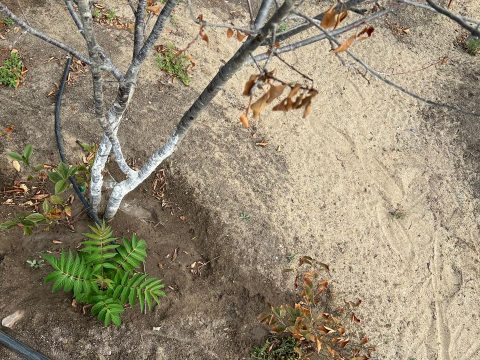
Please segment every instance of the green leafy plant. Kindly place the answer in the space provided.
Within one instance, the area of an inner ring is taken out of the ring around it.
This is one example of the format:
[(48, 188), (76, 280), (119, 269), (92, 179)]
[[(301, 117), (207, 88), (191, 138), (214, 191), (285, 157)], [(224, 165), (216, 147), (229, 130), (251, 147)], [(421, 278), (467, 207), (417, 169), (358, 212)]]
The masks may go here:
[(266, 339), (263, 345), (254, 347), (249, 357), (253, 360), (294, 360), (299, 359), (299, 355), (295, 350), (297, 343), (293, 337), (289, 336), (282, 337), (274, 337)]
[(15, 218), (11, 220), (8, 220), (0, 224), (0, 230), (8, 230), (14, 228), (12, 227), (21, 226), (23, 229), (24, 235), (31, 235), (34, 227), (38, 226), (38, 224), (43, 222), (47, 220), (45, 216), (39, 213), (32, 213), (27, 215), (19, 215)]
[[(297, 272), (295, 279), (295, 287), (299, 299), (294, 305), (286, 304), (278, 306), (272, 306), (270, 311), (261, 317), (261, 322), (269, 327), (272, 334), (281, 337), (286, 336), (292, 338), (295, 342), (294, 350), (301, 359), (308, 357), (316, 353), (320, 354), (327, 358), (337, 359), (367, 360), (371, 358), (374, 347), (366, 345), (369, 338), (350, 328), (349, 323), (356, 325), (361, 321), (352, 310), (360, 304), (360, 300), (356, 302), (347, 301), (344, 306), (333, 309), (326, 301), (329, 290), (329, 280), (320, 276), (320, 271), (323, 270), (329, 273), (329, 269), (327, 265), (316, 261), (310, 257), (302, 256), (297, 269), (289, 269)], [(309, 271), (301, 270), (304, 265), (310, 266)]]
[(16, 152), (10, 152), (6, 155), (13, 160), (15, 160), (24, 164), (27, 166), (30, 166), (30, 159), (32, 155), (33, 151), (33, 148), (31, 144), (27, 144), (24, 148), (21, 154)]
[(48, 177), (50, 181), (54, 183), (54, 190), (56, 195), (60, 194), (66, 190), (70, 187), (69, 178), (77, 173), (78, 169), (76, 166), (68, 166), (62, 162), (60, 162), (56, 169), (48, 173)]
[[(14, 218), (6, 221), (0, 224), (0, 230), (9, 230), (18, 226), (22, 228), (25, 235), (31, 235), (34, 228), (40, 225), (46, 225), (48, 227), (59, 220), (71, 218), (72, 214), (71, 203), (63, 197), (61, 194), (71, 187), (69, 177), (78, 175), (77, 180), (80, 179), (79, 184), (85, 188), (86, 176), (89, 176), (88, 169), (84, 165), (78, 166), (68, 166), (61, 162), (58, 166), (49, 172), (47, 176), (54, 185), (54, 194), (45, 195), (41, 208), (41, 213), (37, 212), (26, 214), (19, 214)], [(31, 145), (27, 145), (21, 154), (16, 152), (9, 153), (8, 156), (15, 162), (21, 162), (27, 165), (31, 165), (30, 160), (33, 150)], [(38, 171), (44, 167), (40, 165), (36, 167), (31, 166), (34, 171)]]
[(173, 45), (170, 44), (166, 46), (161, 48), (160, 53), (156, 57), (156, 62), (160, 69), (170, 75), (179, 79), (184, 85), (189, 86), (191, 79), (191, 77), (188, 70), (192, 63), (191, 62), (189, 57), (183, 52), (177, 51)]
[(22, 77), (23, 67), (23, 63), (17, 51), (12, 50), (9, 57), (5, 59), (2, 66), (0, 66), (0, 84), (10, 87), (16, 88), (19, 84)]
[(110, 226), (103, 225), (91, 227), (92, 232), (84, 234), (86, 239), (78, 253), (62, 252), (58, 258), (52, 255), (44, 255), (44, 259), (55, 269), (45, 278), (45, 282), (53, 282), (53, 291), (62, 290), (66, 292), (72, 292), (76, 302), (92, 304), (91, 313), (96, 316), (107, 326), (113, 323), (118, 327), (121, 323), (121, 316), (124, 311), (124, 305), (129, 304), (132, 308), (137, 302), (142, 312), (147, 308), (151, 310), (154, 304), (158, 304), (160, 297), (166, 296), (163, 290), (164, 286), (161, 280), (147, 274), (137, 272), (136, 270), (146, 258), (146, 242), (133, 235), (131, 239), (124, 238), (119, 242), (114, 238)]

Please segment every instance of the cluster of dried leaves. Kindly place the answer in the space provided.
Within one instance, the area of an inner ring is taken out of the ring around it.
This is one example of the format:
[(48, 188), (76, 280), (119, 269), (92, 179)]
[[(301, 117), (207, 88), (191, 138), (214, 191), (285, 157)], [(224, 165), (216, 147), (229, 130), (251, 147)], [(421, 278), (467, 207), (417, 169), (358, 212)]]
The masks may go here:
[[(332, 5), (326, 12), (321, 22), (320, 26), (325, 29), (333, 29), (337, 28), (342, 21), (346, 19), (348, 15), (348, 11), (344, 9), (337, 13), (336, 5)], [(374, 31), (374, 29), (372, 26), (368, 26), (353, 35), (352, 35), (343, 42), (336, 48), (331, 50), (334, 53), (339, 53), (348, 50), (355, 42), (359, 41), (364, 40), (370, 37)]]
[[(258, 119), (266, 108), (283, 94), (286, 88), (289, 88), (290, 90), (287, 96), (279, 101), (276, 105), (272, 107), (272, 111), (280, 111), (287, 112), (291, 110), (303, 109), (303, 118), (306, 118), (312, 111), (312, 100), (319, 92), (311, 87), (304, 86), (298, 83), (292, 84), (287, 84), (279, 80), (274, 77), (274, 71), (262, 75), (258, 74), (251, 75), (249, 79), (244, 86), (243, 95), (250, 97), (249, 104), (245, 112), (240, 116), (240, 120), (245, 128), (249, 128), (249, 111), (251, 110), (254, 119)], [(253, 95), (256, 89), (260, 89), (264, 92), (262, 96), (252, 103), (253, 99)]]
[[(370, 360), (374, 347), (367, 345), (368, 338), (350, 329), (348, 323), (355, 325), (361, 322), (352, 310), (360, 305), (360, 300), (353, 302), (345, 302), (345, 305), (330, 311), (327, 302), (330, 281), (320, 276), (320, 270), (329, 272), (328, 266), (316, 261), (310, 257), (304, 256), (300, 258), (295, 281), (295, 288), (300, 300), (292, 306), (287, 304), (276, 307), (271, 306), (271, 311), (261, 317), (261, 322), (269, 327), (271, 332), (275, 334), (287, 334), (295, 339), (297, 343), (295, 350), (301, 359), (306, 358), (316, 353), (332, 359)], [(308, 265), (311, 270), (305, 271), (299, 270), (304, 265)]]
[(239, 30), (231, 28), (228, 28), (226, 34), (227, 34), (227, 38), (231, 39), (234, 35), (238, 42), (242, 42), (246, 39), (248, 35), (245, 34)]

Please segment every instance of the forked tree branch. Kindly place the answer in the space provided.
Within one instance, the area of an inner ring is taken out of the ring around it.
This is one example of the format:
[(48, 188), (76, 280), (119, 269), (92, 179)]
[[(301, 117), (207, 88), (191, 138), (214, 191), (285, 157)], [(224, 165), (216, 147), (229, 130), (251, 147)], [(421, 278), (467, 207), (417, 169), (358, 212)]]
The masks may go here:
[(153, 47), (155, 43), (158, 39), (163, 30), (165, 25), (177, 3), (177, 0), (167, 0), (160, 13), (152, 30), (147, 39), (133, 60), (131, 64), (127, 73), (127, 79), (129, 79), (136, 76), (135, 73), (138, 74), (138, 70), (140, 66), (146, 58), (148, 54)]
[(172, 154), (200, 113), (213, 99), (224, 85), (243, 65), (252, 52), (256, 50), (265, 40), (274, 27), (278, 25), (293, 9), (293, 0), (285, 0), (283, 4), (274, 14), (264, 27), (259, 31), (258, 35), (248, 38), (226, 64), (222, 66), (215, 76), (191, 106), (184, 114), (179, 122), (176, 126), (174, 132), (164, 145), (155, 152), (146, 162), (139, 171), (137, 177), (133, 178), (129, 178), (115, 185), (108, 202), (105, 214), (105, 219), (111, 219), (116, 213), (124, 196), (135, 188), (140, 184), (167, 158)]

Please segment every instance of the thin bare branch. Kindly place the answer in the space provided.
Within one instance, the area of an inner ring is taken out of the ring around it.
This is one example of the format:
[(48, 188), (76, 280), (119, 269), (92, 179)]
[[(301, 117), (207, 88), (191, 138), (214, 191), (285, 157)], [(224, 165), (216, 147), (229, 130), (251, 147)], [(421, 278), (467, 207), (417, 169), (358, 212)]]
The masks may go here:
[(74, 56), (86, 64), (90, 65), (93, 63), (86, 56), (82, 54), (77, 50), (57, 40), (52, 38), (44, 33), (32, 27), (9, 10), (4, 4), (0, 2), (0, 13), (7, 17), (11, 19), (22, 28), (29, 33), (43, 40), (48, 43), (61, 49)]
[[(480, 116), (480, 113), (470, 112), (464, 110), (458, 107), (451, 105), (434, 101), (420, 96), (388, 79), (379, 72), (371, 67), (362, 60), (355, 55), (349, 50), (344, 51), (356, 62), (361, 65), (364, 69), (378, 79), (398, 90), (420, 101), (430, 105), (448, 109), (456, 111), (464, 114), (476, 116)], [(321, 27), (318, 20), (314, 19), (303, 14), (298, 13), (298, 15), (303, 17), (324, 34), (327, 38), (333, 42), (338, 46), (342, 44), (335, 38), (326, 30)]]
[(74, 22), (82, 36), (84, 36), (83, 31), (83, 25), (76, 11), (73, 6), (73, 4), (71, 0), (65, 0), (65, 3), (70, 14)]
[(480, 30), (471, 26), (464, 21), (461, 17), (454, 14), (450, 11), (440, 6), (433, 1), (431, 0), (426, 0), (429, 5), (439, 13), (449, 18), (467, 30), (473, 35), (474, 35), (480, 38)]
[[(395, 9), (386, 9), (362, 18), (343, 27), (334, 30), (330, 32), (331, 37), (336, 37), (342, 34), (350, 31), (375, 20), (386, 15)], [(275, 49), (275, 54), (280, 54), (293, 51), (305, 46), (327, 39), (327, 35), (323, 33), (300, 41)], [(268, 52), (261, 54), (257, 55), (253, 58), (257, 61), (265, 61), (268, 57)]]
[(266, 21), (273, 4), (273, 0), (262, 0), (254, 24), (253, 29), (256, 30), (260, 29), (264, 25)]
[[(439, 12), (432, 7), (428, 5), (412, 0), (395, 0), (397, 1), (404, 4), (409, 5), (427, 10), (438, 13)], [(471, 19), (467, 17), (459, 16), (457, 15), (460, 19), (467, 23), (471, 24), (475, 26), (479, 26), (480, 24), (480, 20)]]
[(147, 0), (139, 0), (138, 3), (137, 9), (135, 13), (135, 22), (134, 41), (134, 45), (133, 56), (134, 58), (139, 54), (140, 50), (144, 43), (145, 24), (145, 16), (146, 10)]
[(217, 28), (230, 28), (241, 32), (248, 35), (254, 35), (258, 33), (258, 31), (252, 29), (248, 29), (243, 27), (239, 27), (232, 24), (224, 24), (212, 23), (207, 21), (203, 19), (199, 19), (198, 17), (195, 17), (193, 7), (191, 1), (192, 0), (188, 0), (187, 3), (188, 3), (189, 11), (190, 16), (193, 22), (206, 28), (206, 27)]

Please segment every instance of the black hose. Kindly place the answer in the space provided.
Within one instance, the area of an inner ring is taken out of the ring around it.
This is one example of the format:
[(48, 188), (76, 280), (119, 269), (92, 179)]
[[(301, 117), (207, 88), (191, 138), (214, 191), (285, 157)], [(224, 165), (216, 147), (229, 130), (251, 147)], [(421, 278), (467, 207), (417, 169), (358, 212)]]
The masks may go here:
[[(63, 163), (68, 164), (66, 159), (64, 146), (63, 143), (63, 138), (61, 132), (61, 103), (64, 92), (67, 79), (70, 71), (70, 66), (73, 59), (68, 55), (60, 85), (56, 96), (55, 105), (55, 134), (56, 142), (60, 157)], [(101, 222), (97, 214), (92, 208), (90, 204), (81, 191), (75, 178), (72, 176), (68, 178), (71, 183), (76, 194), (82, 203), (88, 215), (96, 224), (100, 224)]]
[(46, 356), (32, 349), (26, 345), (14, 339), (2, 331), (0, 329), (0, 344), (13, 351), (17, 353), (27, 360), (50, 360)]

